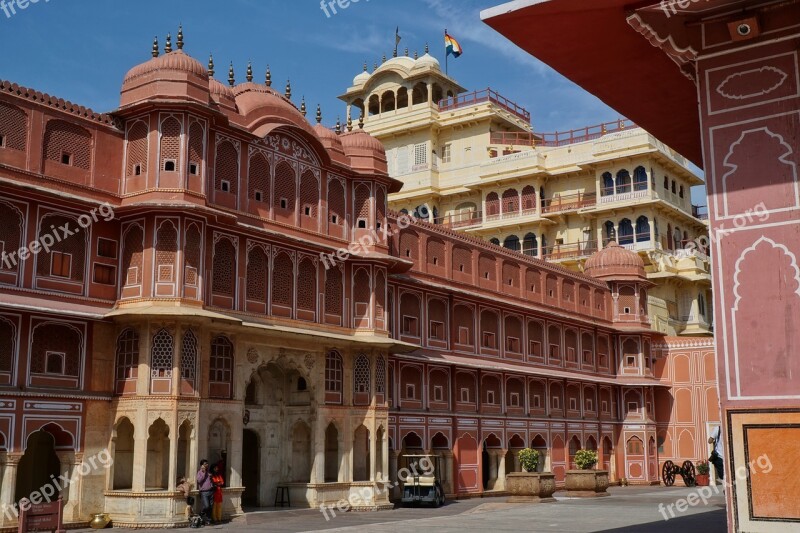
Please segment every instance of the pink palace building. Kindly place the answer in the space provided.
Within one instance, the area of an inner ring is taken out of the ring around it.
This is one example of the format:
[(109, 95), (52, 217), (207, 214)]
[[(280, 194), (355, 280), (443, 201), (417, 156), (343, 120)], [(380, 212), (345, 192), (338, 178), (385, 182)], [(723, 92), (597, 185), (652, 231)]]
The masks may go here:
[(503, 491), (506, 474), (520, 469), (514, 451), (530, 446), (543, 452), (542, 466), (562, 482), (578, 448), (597, 449), (613, 480), (656, 485), (664, 459), (705, 459), (708, 423), (719, 420), (712, 342), (706, 338), (665, 338), (651, 329), (647, 314), (648, 281), (639, 255), (611, 243), (588, 260), (584, 275), (424, 221), (410, 224), (387, 210), (387, 198), (401, 183), (389, 177), (383, 145), (357, 126), (335, 131), (306, 120), (306, 108), (265, 83), (256, 83), (249, 65), (244, 83), (236, 83), (233, 66), (221, 82), (212, 68), (185, 54), (180, 33), (175, 48), (154, 46), (152, 58), (130, 70), (123, 81), (119, 108), (107, 115), (7, 81), (0, 81), (0, 438), (2, 527), (17, 523), (13, 505), (63, 475), (73, 481), (60, 487), (68, 523), (86, 523), (94, 513), (109, 513), (116, 526), (165, 527), (185, 523), (183, 497), (175, 488), (178, 477), (193, 477), (200, 458), (224, 462), (226, 482), (224, 509), (228, 518), (242, 514), (242, 506), (271, 506), (278, 486), (287, 486), (294, 506), (316, 506), (367, 491), (366, 510), (390, 506), (384, 483), (394, 481), (407, 451), (441, 455), (447, 494), (460, 497)]

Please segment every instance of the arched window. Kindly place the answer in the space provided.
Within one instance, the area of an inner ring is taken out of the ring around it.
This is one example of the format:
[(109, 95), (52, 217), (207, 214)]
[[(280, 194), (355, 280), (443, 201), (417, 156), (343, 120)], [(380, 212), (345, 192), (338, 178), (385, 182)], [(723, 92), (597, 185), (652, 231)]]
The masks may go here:
[(363, 354), (358, 356), (355, 362), (353, 375), (354, 383), (354, 392), (357, 394), (369, 394), (370, 390), (370, 366), (368, 358)]
[(283, 161), (276, 166), (274, 179), (275, 187), (273, 203), (273, 209), (276, 213), (283, 214), (285, 218), (295, 211), (296, 191), (296, 175), (294, 170), (289, 163)]
[(622, 194), (631, 192), (631, 178), (630, 173), (625, 168), (617, 172), (616, 179), (616, 194)]
[(537, 239), (536, 234), (532, 233), (527, 233), (524, 238), (522, 249), (523, 254), (530, 256), (538, 256), (538, 243)]
[(343, 184), (337, 179), (329, 179), (328, 198), (328, 208), (329, 220), (331, 224), (341, 226), (345, 225), (345, 196)]
[(193, 391), (195, 387), (198, 347), (198, 341), (196, 336), (193, 331), (187, 330), (183, 335), (181, 351), (180, 370), (181, 368), (181, 378)]
[(298, 310), (303, 310), (312, 312), (316, 312), (317, 306), (316, 300), (317, 288), (317, 268), (314, 262), (311, 258), (305, 257), (300, 261), (298, 269), (297, 298), (297, 306)]
[(226, 238), (220, 238), (216, 243), (214, 247), (212, 292), (222, 295), (232, 297), (235, 295), (236, 276), (236, 249), (232, 241)]
[(247, 289), (247, 300), (266, 304), (267, 300), (268, 272), (268, 257), (263, 247), (257, 245), (252, 247), (248, 254), (246, 279)]
[(248, 181), (248, 198), (252, 201), (267, 206), (270, 201), (270, 182), (271, 178), (270, 173), (270, 165), (266, 157), (261, 152), (255, 152), (250, 159)]
[(232, 395), (232, 376), (234, 360), (234, 352), (233, 345), (229, 339), (223, 335), (219, 335), (212, 340), (209, 367), (209, 397), (230, 399)]
[(127, 329), (119, 335), (117, 340), (116, 355), (116, 394), (135, 393), (135, 384), (138, 373), (139, 355), (139, 336), (137, 331), (133, 329)]
[(341, 355), (335, 351), (331, 351), (326, 355), (325, 378), (326, 401), (330, 403), (341, 403), (343, 370), (343, 364)]
[(610, 196), (614, 194), (614, 180), (612, 174), (609, 172), (605, 172), (602, 177), (603, 181), (603, 185), (601, 191), (601, 196)]
[(507, 237), (504, 241), (503, 246), (507, 249), (517, 252), (521, 251), (520, 250), (520, 240), (516, 235), (512, 235)]
[[(0, 202), (0, 219), (3, 223), (0, 226), (0, 244), (0, 255), (4, 252), (7, 254), (20, 249), (20, 245), (23, 238), (23, 217), (21, 212), (15, 207), (10, 204)], [(0, 272), (4, 271), (16, 273), (20, 266), (8, 261), (4, 261), (0, 256)], [(0, 105), (0, 115), (3, 108)]]
[(53, 277), (66, 279), (77, 282), (83, 282), (86, 260), (87, 242), (85, 236), (89, 233), (77, 234), (78, 225), (76, 219), (55, 213), (49, 213), (41, 218), (39, 233), (39, 242), (47, 242), (46, 236), (50, 235), (51, 240), (52, 227), (58, 228), (67, 227), (72, 229), (76, 234), (67, 238), (61, 239), (51, 246), (49, 250), (43, 249), (37, 256), (37, 264), (36, 275), (44, 277)]
[(43, 151), (45, 160), (85, 170), (90, 170), (92, 155), (91, 151), (92, 137), (88, 131), (74, 124), (59, 120), (52, 120), (47, 123), (43, 143)]
[(177, 172), (181, 167), (180, 159), (181, 149), (181, 145), (182, 125), (174, 116), (170, 116), (161, 122), (161, 142), (160, 146), (161, 166), (161, 171), (168, 172)]
[(379, 356), (376, 360), (375, 390), (376, 394), (386, 394), (386, 361), (383, 356)]
[(604, 231), (605, 239), (606, 243), (616, 240), (616, 230), (613, 221), (606, 221), (604, 225)]
[(178, 231), (172, 220), (165, 220), (158, 227), (156, 239), (156, 274), (158, 283), (175, 283), (176, 264), (178, 247)]
[(494, 192), (488, 194), (485, 201), (486, 207), (486, 213), (487, 217), (497, 217), (500, 213), (500, 203), (498, 194)]
[(148, 157), (148, 125), (143, 121), (136, 121), (130, 125), (127, 134), (127, 154), (126, 173), (128, 177), (142, 176), (147, 174)]
[(682, 234), (680, 228), (676, 227), (673, 232), (672, 239), (673, 237), (673, 242), (674, 250), (678, 250), (682, 248), (681, 242), (682, 238)]
[(228, 193), (235, 196), (238, 192), (239, 160), (239, 154), (237, 149), (234, 144), (228, 141), (222, 141), (217, 145), (217, 149), (215, 165), (215, 174), (214, 179), (216, 191)]
[(682, 185), (680, 185), (679, 190), (679, 196), (680, 198), (684, 198), (684, 186)]
[(522, 206), (523, 212), (534, 211), (536, 208), (536, 192), (535, 187), (529, 185), (524, 187), (522, 191)]
[(645, 168), (640, 166), (635, 169), (634, 174), (634, 191), (643, 191), (647, 190), (647, 172)]
[(341, 321), (342, 309), (342, 294), (343, 290), (342, 283), (343, 278), (342, 273), (338, 266), (334, 265), (333, 267), (325, 271), (325, 310), (328, 315), (333, 315)]
[(173, 363), (174, 345), (174, 340), (172, 335), (167, 329), (160, 329), (153, 337), (152, 341), (151, 352), (150, 370), (151, 374), (151, 394), (169, 394), (171, 391), (171, 383)]
[(636, 224), (636, 238), (637, 242), (646, 242), (651, 240), (650, 231), (649, 220), (645, 215), (638, 217)]
[(633, 244), (634, 240), (634, 232), (632, 224), (629, 219), (626, 218), (619, 222), (619, 244), (622, 245)]
[(503, 193), (502, 200), (502, 211), (504, 215), (507, 214), (511, 215), (519, 213), (520, 205), (520, 198), (519, 194), (517, 190), (512, 188), (507, 190)]

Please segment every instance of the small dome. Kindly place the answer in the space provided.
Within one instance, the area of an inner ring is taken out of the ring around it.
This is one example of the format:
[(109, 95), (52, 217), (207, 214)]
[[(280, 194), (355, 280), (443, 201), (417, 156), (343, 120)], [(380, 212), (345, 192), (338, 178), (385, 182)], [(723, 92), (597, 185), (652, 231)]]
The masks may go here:
[(212, 77), (209, 82), (209, 90), (212, 100), (221, 106), (227, 107), (233, 110), (236, 110), (236, 102), (233, 89)]
[(357, 75), (353, 80), (353, 86), (359, 86), (364, 85), (370, 78), (371, 76), (367, 71), (363, 71)]
[(338, 135), (332, 130), (318, 123), (313, 128), (318, 137), (325, 148), (330, 151), (334, 151), (344, 155), (344, 150), (342, 142), (339, 135)]
[(432, 56), (428, 53), (426, 53), (417, 60), (414, 68), (434, 67), (432, 68), (440, 69), (440, 62), (436, 58)]
[(643, 260), (636, 252), (625, 249), (616, 242), (612, 241), (606, 247), (592, 255), (586, 262), (584, 271), (586, 275), (600, 279), (606, 279), (633, 280), (646, 279)]
[(233, 95), (238, 98), (241, 95), (247, 93), (257, 93), (281, 96), (279, 92), (274, 89), (263, 84), (259, 84), (252, 82), (246, 82), (236, 85), (232, 90)]
[(382, 143), (377, 139), (362, 129), (356, 129), (351, 132), (348, 132), (341, 135), (341, 142), (346, 152), (350, 149), (365, 150), (370, 150), (381, 154), (385, 159), (385, 149)]
[(384, 174), (388, 172), (386, 155), (384, 146), (380, 141), (362, 129), (361, 128), (339, 135), (345, 155), (349, 158), (351, 166), (356, 170), (366, 172), (379, 172)]
[(132, 68), (126, 75), (122, 87), (138, 78), (153, 73), (159, 73), (176, 72), (189, 74), (208, 80), (208, 73), (206, 69), (200, 62), (184, 53), (182, 50), (176, 50), (151, 59), (143, 63)]

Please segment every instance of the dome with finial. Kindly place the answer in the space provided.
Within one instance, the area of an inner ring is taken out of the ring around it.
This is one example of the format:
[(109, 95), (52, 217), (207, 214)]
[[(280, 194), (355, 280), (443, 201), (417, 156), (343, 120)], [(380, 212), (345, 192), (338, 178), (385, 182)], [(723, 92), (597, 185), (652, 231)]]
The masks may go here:
[(415, 68), (424, 68), (428, 67), (440, 70), (441, 69), (440, 62), (436, 58), (429, 54), (426, 46), (425, 54), (420, 57), (416, 60), (415, 64)]
[(613, 240), (601, 250), (595, 253), (586, 261), (584, 273), (589, 276), (604, 280), (625, 280), (642, 281), (647, 279), (642, 258), (635, 252), (624, 248)]
[(345, 162), (345, 154), (340, 137), (331, 129), (322, 125), (322, 116), (321, 107), (318, 104), (316, 114), (316, 123), (313, 128), (322, 145), (330, 152), (333, 159), (338, 161)]
[(367, 64), (365, 61), (364, 63), (362, 72), (357, 75), (353, 80), (353, 86), (361, 86), (365, 84), (369, 80), (371, 76), (368, 71)]
[(121, 96), (121, 107), (125, 107), (147, 99), (157, 98), (187, 100), (191, 100), (207, 104), (209, 77), (208, 72), (201, 62), (187, 55), (183, 50), (183, 34), (182, 29), (179, 33), (179, 49), (172, 50), (170, 38), (168, 36), (164, 54), (158, 54), (158, 40), (154, 40), (151, 59), (134, 67), (127, 72), (122, 83)]
[(350, 160), (351, 165), (354, 169), (366, 172), (376, 172), (387, 173), (388, 171), (385, 149), (382, 143), (363, 129), (359, 128), (341, 134), (340, 137), (344, 151)]

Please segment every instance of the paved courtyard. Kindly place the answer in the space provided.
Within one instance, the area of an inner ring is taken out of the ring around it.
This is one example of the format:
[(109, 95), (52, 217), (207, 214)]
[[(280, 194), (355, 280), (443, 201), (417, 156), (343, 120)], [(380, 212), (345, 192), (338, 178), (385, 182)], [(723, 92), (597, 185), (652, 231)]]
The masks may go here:
[(658, 504), (663, 504), (664, 513), (669, 516), (667, 506), (697, 493), (698, 489), (653, 487), (611, 487), (611, 497), (590, 499), (567, 499), (562, 492), (556, 494), (558, 502), (546, 504), (506, 504), (506, 498), (489, 498), (454, 501), (439, 509), (423, 508), (402, 508), (376, 513), (349, 513), (339, 514), (327, 521), (319, 510), (257, 510), (248, 512), (244, 519), (230, 524), (206, 527), (204, 531), (302, 532), (311, 531), (352, 532), (419, 532), (423, 531), (448, 532), (594, 532), (598, 531), (639, 532), (726, 533), (724, 493), (712, 495), (707, 504), (695, 505), (665, 521)]

